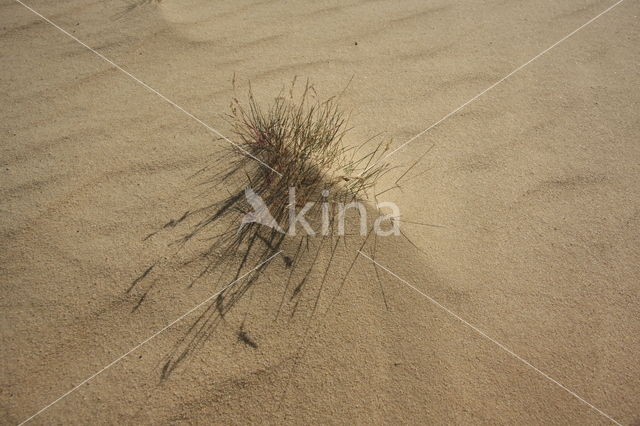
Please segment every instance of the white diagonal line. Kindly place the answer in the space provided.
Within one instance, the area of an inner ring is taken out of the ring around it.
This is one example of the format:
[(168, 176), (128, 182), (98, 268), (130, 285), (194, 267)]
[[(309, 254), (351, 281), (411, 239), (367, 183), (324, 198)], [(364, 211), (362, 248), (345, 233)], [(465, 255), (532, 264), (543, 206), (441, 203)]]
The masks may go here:
[(610, 416), (553, 378), (533, 365), (506, 346), (493, 338), (477, 327), (470, 323), (460, 316), (411, 284), (360, 250), (358, 250), (360, 254), (396, 278), (421, 295), (426, 298), (432, 303), (476, 332), (499, 347), (510, 355), (535, 371), (570, 394), (581, 402), (588, 406), (618, 426), (623, 426)]
[(440, 124), (497, 86), (551, 50), (605, 14), (610, 11), (625, 0), (620, 0), (603, 11), (576, 29), (553, 44), (526, 62), (519, 66), (503, 77), (443, 117), (419, 133), (408, 140), (392, 151), (380, 158), (360, 173), (359, 175), (364, 173), (380, 162), (388, 158), (400, 150), (413, 141)]
[(256, 266), (252, 269), (200, 303), (173, 321), (168, 324), (158, 331), (138, 344), (122, 355), (92, 375), (87, 378), (52, 402), (44, 407), (34, 414), (20, 423), (19, 426), (23, 425), (31, 420), (87, 383), (103, 372), (116, 364), (130, 354), (180, 321), (190, 314), (210, 301), (231, 287), (236, 283), (262, 266), (281, 253), (282, 249), (270, 257)]
[(260, 163), (281, 177), (282, 174), (234, 142), (229, 139), (217, 130), (209, 125), (181, 106), (173, 101), (114, 62), (79, 39), (49, 19), (20, 0), (14, 0), (18, 3), (81, 45), (129, 77), (133, 80), (171, 105), (209, 130), (231, 144), (246, 155)]

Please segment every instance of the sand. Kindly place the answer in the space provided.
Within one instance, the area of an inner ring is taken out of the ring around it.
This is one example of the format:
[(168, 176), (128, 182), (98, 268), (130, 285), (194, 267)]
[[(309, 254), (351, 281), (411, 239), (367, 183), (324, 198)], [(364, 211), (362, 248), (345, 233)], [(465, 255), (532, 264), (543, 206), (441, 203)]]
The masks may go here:
[[(339, 248), (323, 281), (329, 252), (318, 241), (309, 249), (319, 257), (302, 291), (294, 296), (287, 283), (290, 272), (282, 258), (275, 258), (251, 289), (200, 343), (164, 377), (163, 368), (208, 303), (32, 419), (33, 424), (244, 424), (248, 423), (593, 424), (633, 424), (640, 420), (640, 291), (640, 122), (638, 2), (627, 0), (398, 152), (388, 161), (404, 167), (428, 151), (402, 188), (381, 196), (399, 205), (404, 219), (442, 226), (401, 225), (415, 246), (403, 238), (378, 238), (375, 259), (407, 283), (355, 256), (360, 240)], [(198, 246), (177, 254), (173, 242), (194, 223), (187, 221), (144, 238), (208, 198), (189, 176), (218, 157), (226, 142), (16, 2), (0, 2), (1, 178), (0, 184), (2, 316), (0, 415), (3, 424), (19, 424), (204, 300), (234, 278), (231, 271), (196, 279), (203, 264), (187, 263)], [(610, 1), (524, 2), (484, 1), (263, 2), (186, 0), (81, 2), (32, 0), (27, 4), (225, 135), (230, 129), (220, 116), (228, 110), (233, 75), (264, 99), (272, 97), (295, 77), (309, 78), (323, 95), (340, 92), (352, 78), (341, 103), (352, 112), (352, 144), (381, 132), (398, 146), (614, 4)], [(307, 258), (294, 273), (298, 279), (311, 264)], [(128, 292), (132, 284), (151, 264), (156, 266)], [(363, 250), (370, 255), (374, 248), (369, 240)]]

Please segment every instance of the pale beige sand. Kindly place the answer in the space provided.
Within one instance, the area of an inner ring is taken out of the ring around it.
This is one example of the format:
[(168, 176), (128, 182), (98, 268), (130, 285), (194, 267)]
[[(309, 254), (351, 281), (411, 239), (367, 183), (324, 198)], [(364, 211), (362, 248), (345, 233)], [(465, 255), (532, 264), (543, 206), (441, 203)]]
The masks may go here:
[[(378, 240), (377, 260), (621, 423), (630, 425), (640, 419), (640, 296), (640, 241), (639, 2), (628, 0), (394, 156), (394, 164), (408, 164), (434, 146), (415, 171), (423, 173), (384, 198), (400, 204), (404, 218), (446, 226), (442, 228), (402, 225), (420, 250), (401, 239)], [(189, 208), (198, 192), (188, 178), (223, 146), (210, 132), (15, 2), (3, 0), (0, 4), (1, 164), (2, 270), (1, 423), (19, 423), (198, 303), (231, 278), (205, 278), (188, 288), (198, 268), (182, 266), (168, 246), (189, 224), (142, 239)], [(162, 363), (197, 315), (187, 318), (34, 419), (37, 424), (384, 423), (471, 424), (608, 424), (608, 419), (386, 273), (381, 272), (383, 295), (370, 261), (358, 258), (338, 298), (334, 296), (355, 255), (355, 247), (339, 248), (316, 311), (311, 315), (323, 270), (315, 269), (292, 317), (295, 301), (288, 302), (275, 320), (288, 272), (278, 258), (214, 333), (162, 382)], [(272, 96), (295, 75), (310, 78), (323, 93), (337, 93), (354, 76), (343, 103), (353, 111), (351, 141), (358, 141), (383, 131), (399, 145), (611, 5), (613, 1), (297, 2), (175, 0), (149, 1), (129, 10), (123, 1), (90, 2), (32, 0), (29, 5), (224, 133), (229, 132), (219, 115), (227, 110), (233, 72), (263, 96)], [(159, 263), (132, 294), (125, 293), (133, 279), (155, 262)], [(244, 318), (244, 329), (257, 348), (238, 341), (237, 333)], [(151, 289), (138, 309), (133, 311), (144, 289)], [(320, 264), (329, 260), (321, 249)]]

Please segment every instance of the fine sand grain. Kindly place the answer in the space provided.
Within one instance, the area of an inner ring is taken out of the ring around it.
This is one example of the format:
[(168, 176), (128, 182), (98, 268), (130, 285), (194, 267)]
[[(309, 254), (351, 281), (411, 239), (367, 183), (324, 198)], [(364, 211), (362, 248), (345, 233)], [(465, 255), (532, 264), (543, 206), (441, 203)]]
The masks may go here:
[[(400, 206), (406, 237), (349, 238), (347, 245), (318, 237), (295, 260), (296, 244), (283, 244), (283, 253), (272, 260), (224, 316), (209, 302), (32, 419), (33, 424), (386, 424), (611, 424), (640, 422), (640, 72), (640, 2), (625, 1), (387, 159), (392, 166), (406, 167), (422, 156), (400, 188), (379, 196)], [(14, 0), (0, 0), (0, 174), (0, 249), (1, 315), (0, 423), (19, 424), (238, 277), (232, 258), (214, 273), (201, 274), (207, 264), (198, 255), (208, 242), (195, 240), (181, 249), (175, 243), (202, 218), (184, 214), (227, 196), (205, 190), (193, 173), (220, 160), (230, 144)], [(397, 147), (615, 3), (603, 0), (537, 1), (302, 1), (110, 0), (100, 2), (31, 0), (25, 3), (222, 134), (231, 135), (231, 126), (222, 119), (233, 97), (232, 77), (246, 93), (248, 80), (260, 101), (270, 100), (295, 77), (311, 80), (321, 94), (342, 93), (341, 104), (352, 114), (346, 144), (356, 144), (380, 133)], [(379, 190), (391, 187), (403, 168), (383, 177)], [(359, 249), (401, 278), (396, 278), (357, 253)], [(240, 273), (249, 272), (261, 259), (250, 257)]]

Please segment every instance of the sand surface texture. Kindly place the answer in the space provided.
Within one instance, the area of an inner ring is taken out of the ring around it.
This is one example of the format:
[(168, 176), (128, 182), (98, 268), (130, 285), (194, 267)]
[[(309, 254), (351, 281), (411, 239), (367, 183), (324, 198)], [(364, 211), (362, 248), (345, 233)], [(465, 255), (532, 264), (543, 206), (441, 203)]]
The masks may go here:
[[(337, 247), (332, 259), (326, 241), (313, 241), (306, 256), (292, 273), (283, 258), (296, 247), (285, 246), (243, 298), (222, 318), (203, 306), (31, 420), (33, 424), (240, 424), (252, 423), (399, 424), (636, 424), (640, 419), (640, 72), (640, 1), (626, 0), (392, 156), (388, 162), (404, 167), (426, 153), (403, 186), (380, 197), (400, 205), (407, 239), (390, 237), (364, 242), (363, 251), (408, 283), (403, 282), (356, 253), (362, 239)], [(195, 259), (199, 242), (179, 252), (172, 243), (194, 224), (189, 220), (162, 227), (219, 195), (203, 192), (191, 175), (217, 159), (227, 142), (17, 2), (0, 2), (0, 120), (1, 316), (0, 423), (21, 423), (233, 280), (233, 269), (199, 277), (204, 265)], [(341, 102), (352, 114), (348, 144), (382, 133), (397, 147), (611, 6), (615, 1), (281, 1), (135, 0), (128, 1), (29, 0), (27, 5), (225, 135), (231, 130), (221, 118), (230, 105), (234, 72), (244, 91), (249, 79), (257, 96), (271, 99), (296, 76), (310, 79), (321, 94), (338, 94), (352, 78)], [(244, 272), (259, 262), (250, 258)], [(148, 275), (132, 285), (152, 265)]]

